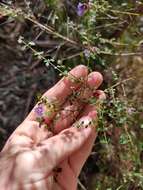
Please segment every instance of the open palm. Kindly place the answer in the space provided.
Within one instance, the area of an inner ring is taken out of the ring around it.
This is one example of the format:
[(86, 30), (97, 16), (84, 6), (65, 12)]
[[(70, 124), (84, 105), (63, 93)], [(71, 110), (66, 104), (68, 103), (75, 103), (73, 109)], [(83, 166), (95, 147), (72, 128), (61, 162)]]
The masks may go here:
[[(39, 122), (36, 121), (35, 107), (23, 122), (14, 132), (8, 140), (0, 156), (0, 187), (4, 190), (40, 190), (38, 189), (47, 190), (75, 190), (77, 186), (77, 182), (80, 171), (91, 151), (92, 146), (96, 137), (95, 122), (91, 122), (97, 118), (97, 109), (96, 105), (91, 105), (87, 103), (83, 103), (80, 99), (89, 99), (89, 97), (94, 96), (95, 90), (99, 87), (102, 82), (102, 78), (101, 74), (97, 72), (93, 72), (88, 75), (88, 69), (84, 66), (80, 65), (69, 72), (73, 76), (77, 79), (85, 79), (84, 88), (82, 83), (78, 83), (68, 77), (65, 77), (58, 82), (55, 86), (46, 92), (43, 96), (49, 99), (57, 99), (59, 106), (59, 110), (52, 113), (48, 119), (49, 125), (52, 125), (53, 131), (49, 130), (43, 125), (39, 128)], [(73, 91), (78, 93), (80, 89), (80, 93), (77, 100), (76, 98), (71, 102), (70, 98)], [(102, 99), (106, 97), (103, 92), (98, 90), (98, 97)], [(81, 127), (74, 127), (80, 124)]]

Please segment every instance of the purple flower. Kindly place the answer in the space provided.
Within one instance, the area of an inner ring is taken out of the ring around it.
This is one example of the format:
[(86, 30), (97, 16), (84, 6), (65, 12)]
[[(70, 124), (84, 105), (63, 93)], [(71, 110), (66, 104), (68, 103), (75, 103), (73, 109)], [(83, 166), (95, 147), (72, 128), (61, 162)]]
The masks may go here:
[(130, 109), (129, 107), (127, 111), (129, 115), (131, 115), (136, 112), (136, 109), (132, 107), (130, 107)]
[(86, 49), (83, 51), (83, 52), (86, 58), (89, 58), (91, 53), (90, 50)]
[(35, 113), (36, 113), (38, 117), (42, 117), (44, 112), (43, 105), (42, 104), (38, 105), (35, 109)]
[(80, 1), (77, 7), (77, 12), (78, 16), (83, 16), (85, 12), (87, 9), (87, 5), (84, 3), (80, 3)]

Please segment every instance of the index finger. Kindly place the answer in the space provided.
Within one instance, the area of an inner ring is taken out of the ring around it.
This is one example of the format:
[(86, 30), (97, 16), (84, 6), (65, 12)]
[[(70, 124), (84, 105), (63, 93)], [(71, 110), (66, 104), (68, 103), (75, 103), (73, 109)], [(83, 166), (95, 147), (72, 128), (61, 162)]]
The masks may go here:
[[(46, 92), (44, 93), (43, 97), (45, 97), (50, 100), (55, 100), (57, 101), (59, 106), (61, 106), (65, 101), (69, 95), (81, 85), (80, 80), (81, 79), (86, 79), (88, 74), (88, 70), (86, 66), (82, 65), (78, 65), (80, 66), (77, 66), (73, 69), (71, 70), (67, 76), (62, 78), (58, 83)], [(36, 120), (36, 114), (34, 110), (35, 109), (34, 107), (26, 119), (31, 120)], [(52, 113), (52, 115), (50, 115), (50, 119), (55, 116), (53, 115), (56, 113)]]

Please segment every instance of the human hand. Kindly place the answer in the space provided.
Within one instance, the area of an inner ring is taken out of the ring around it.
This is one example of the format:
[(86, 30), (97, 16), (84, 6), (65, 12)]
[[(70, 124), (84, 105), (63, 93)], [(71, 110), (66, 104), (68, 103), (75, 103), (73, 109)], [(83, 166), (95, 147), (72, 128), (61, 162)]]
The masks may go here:
[[(92, 122), (97, 120), (97, 109), (99, 109), (99, 105), (94, 104), (92, 105), (87, 102), (80, 101), (82, 100), (87, 100), (95, 95), (95, 91), (99, 99), (104, 99), (105, 95), (101, 90), (96, 91), (96, 90), (101, 84), (103, 79), (100, 73), (96, 72), (90, 73), (88, 76), (88, 71), (86, 67), (81, 65), (70, 71), (69, 76), (62, 79), (52, 88), (46, 92), (43, 96), (50, 100), (56, 100), (58, 103), (58, 112), (55, 108), (49, 116), (45, 116), (45, 121), (48, 125), (46, 126), (52, 126), (52, 131), (50, 127), (45, 127), (43, 122), (39, 128), (39, 124), (35, 110), (38, 105), (34, 108), (28, 116), (18, 128), (14, 132), (8, 140), (0, 155), (0, 186), (2, 190), (68, 190), (75, 190), (77, 186), (77, 181), (80, 171), (91, 151), (96, 135), (96, 122)], [(84, 83), (77, 82), (76, 80), (71, 80), (70, 75), (77, 79), (83, 79)], [(77, 92), (79, 96), (71, 100), (71, 95), (73, 92)], [(50, 109), (45, 111), (51, 111)]]

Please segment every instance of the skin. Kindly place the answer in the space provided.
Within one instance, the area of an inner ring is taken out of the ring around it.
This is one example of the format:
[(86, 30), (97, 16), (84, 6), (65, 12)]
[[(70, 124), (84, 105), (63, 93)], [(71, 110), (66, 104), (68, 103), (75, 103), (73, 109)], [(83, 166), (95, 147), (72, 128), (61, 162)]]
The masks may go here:
[[(69, 190), (77, 190), (78, 177), (82, 168), (90, 153), (97, 134), (96, 131), (96, 125), (93, 121), (98, 120), (97, 116), (97, 112), (99, 108), (99, 105), (91, 105), (82, 103), (76, 99), (71, 103), (70, 96), (72, 92), (81, 90), (80, 98), (84, 97), (87, 100), (101, 84), (103, 80), (101, 74), (97, 72), (88, 73), (88, 69), (84, 65), (80, 65), (71, 70), (69, 76), (71, 75), (78, 79), (83, 78), (85, 79), (84, 86), (82, 89), (83, 83), (78, 83), (68, 77), (62, 79), (42, 96), (46, 97), (50, 100), (54, 98), (54, 100), (58, 100), (58, 105), (59, 109), (58, 114), (56, 110), (52, 112), (47, 121), (49, 125), (52, 124), (53, 128), (52, 132), (42, 125), (39, 129), (39, 124), (36, 120), (35, 107), (23, 122), (17, 128), (7, 141), (0, 155), (0, 186), (2, 190)], [(104, 91), (96, 90), (96, 97), (98, 91), (98, 99), (104, 99), (105, 97)], [(75, 127), (80, 121), (81, 127), (79, 128)], [(71, 114), (69, 117), (68, 110), (75, 114)]]

